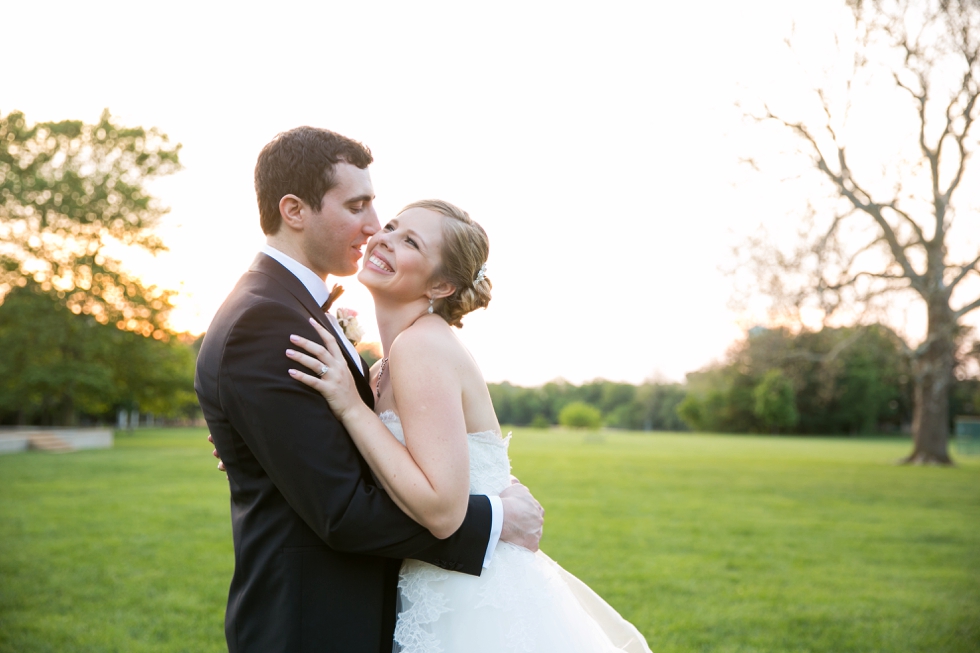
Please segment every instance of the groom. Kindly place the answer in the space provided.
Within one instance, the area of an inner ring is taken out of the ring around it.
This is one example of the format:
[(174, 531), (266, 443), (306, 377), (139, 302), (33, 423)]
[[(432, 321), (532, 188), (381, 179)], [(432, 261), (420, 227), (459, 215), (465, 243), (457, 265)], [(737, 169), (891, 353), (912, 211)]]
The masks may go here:
[[(471, 496), (465, 521), (453, 536), (440, 541), (404, 514), (381, 489), (345, 431), (318, 393), (288, 376), (291, 362), (285, 355), (291, 333), (318, 340), (308, 320), (311, 316), (347, 346), (334, 317), (325, 312), (327, 275), (354, 275), (366, 240), (381, 228), (373, 205), (374, 193), (367, 168), (373, 157), (363, 145), (327, 130), (302, 127), (280, 134), (260, 152), (255, 171), (255, 187), (266, 244), (217, 313), (204, 339), (197, 363), (195, 387), (218, 454), (226, 467), (230, 484), (235, 565), (225, 620), (226, 640), (231, 653), (391, 653), (400, 559), (412, 557), (463, 574), (479, 575), (500, 539), (536, 550), (540, 537), (543, 511), (524, 486), (514, 484), (498, 497)], [(367, 367), (351, 346), (344, 353), (363, 401), (374, 406)]]

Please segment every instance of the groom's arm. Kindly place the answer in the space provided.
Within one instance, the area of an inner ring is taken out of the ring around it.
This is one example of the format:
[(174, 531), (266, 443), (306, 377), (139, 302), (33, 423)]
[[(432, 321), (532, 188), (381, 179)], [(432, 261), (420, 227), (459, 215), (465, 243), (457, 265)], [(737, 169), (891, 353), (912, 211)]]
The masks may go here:
[[(291, 332), (310, 339), (318, 339), (304, 314), (272, 301), (249, 308), (233, 329), (225, 345), (219, 383), (222, 407), (252, 454), (291, 507), (328, 546), (341, 551), (425, 560), (446, 568), (478, 575), (482, 568), (491, 530), (490, 500), (484, 496), (471, 496), (464, 525), (451, 537), (440, 541), (405, 515), (373, 481), (369, 469), (342, 426), (318, 392), (291, 378), (287, 371), (292, 364), (285, 354)], [(228, 452), (218, 449), (234, 484), (237, 472), (234, 449)]]

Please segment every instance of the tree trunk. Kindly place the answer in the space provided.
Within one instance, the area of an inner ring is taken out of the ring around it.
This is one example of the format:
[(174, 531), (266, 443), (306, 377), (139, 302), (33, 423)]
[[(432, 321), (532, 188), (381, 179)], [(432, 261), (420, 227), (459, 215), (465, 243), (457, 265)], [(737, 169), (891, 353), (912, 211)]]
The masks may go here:
[(62, 406), (60, 424), (66, 426), (77, 426), (77, 418), (78, 416), (74, 406), (74, 401), (71, 394), (67, 394), (64, 399)]
[(955, 321), (947, 305), (930, 307), (927, 341), (928, 345), (913, 359), (914, 391), (912, 431), (914, 440), (913, 452), (900, 462), (907, 464), (928, 464), (951, 465), (952, 461), (948, 454), (948, 447), (950, 415), (950, 390), (953, 378)]

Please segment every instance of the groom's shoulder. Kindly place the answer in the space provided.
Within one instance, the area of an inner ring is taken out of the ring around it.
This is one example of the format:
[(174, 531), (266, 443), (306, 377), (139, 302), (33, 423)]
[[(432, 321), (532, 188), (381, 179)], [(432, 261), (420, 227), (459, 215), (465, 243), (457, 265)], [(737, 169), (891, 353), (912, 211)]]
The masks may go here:
[(293, 295), (279, 287), (274, 280), (270, 280), (260, 273), (250, 272), (243, 277), (242, 281), (229, 296), (216, 315), (216, 322), (219, 316), (225, 318), (228, 322), (227, 326), (232, 327), (243, 321), (249, 321), (263, 316), (288, 317), (307, 319), (306, 308)]
[(225, 340), (231, 333), (245, 328), (254, 330), (257, 325), (265, 324), (271, 326), (299, 321), (305, 322), (309, 317), (301, 302), (274, 280), (260, 272), (247, 271), (216, 312), (207, 334), (221, 334), (221, 340)]

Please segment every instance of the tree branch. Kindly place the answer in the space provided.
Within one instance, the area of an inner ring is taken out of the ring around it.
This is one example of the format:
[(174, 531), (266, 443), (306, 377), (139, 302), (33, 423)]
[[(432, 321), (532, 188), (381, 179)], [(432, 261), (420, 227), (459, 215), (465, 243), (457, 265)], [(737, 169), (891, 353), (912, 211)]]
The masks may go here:
[[(836, 174), (830, 167), (816, 140), (803, 123), (790, 123), (772, 113), (767, 106), (766, 110), (769, 118), (776, 120), (802, 137), (812, 147), (816, 160), (817, 167), (836, 185), (839, 190), (855, 207), (871, 216), (882, 230), (884, 237), (895, 260), (902, 268), (905, 275), (916, 289), (922, 291), (922, 276), (915, 271), (905, 252), (907, 248), (899, 243), (894, 230), (881, 213), (882, 205), (875, 203), (867, 192), (860, 188), (852, 179), (847, 164), (844, 149), (834, 140), (838, 153), (838, 162), (842, 170)], [(859, 199), (858, 194), (865, 196)]]
[[(966, 104), (961, 114), (964, 120), (964, 126), (960, 133), (953, 135), (959, 154), (959, 162), (956, 173), (943, 194), (943, 200), (947, 205), (950, 201), (953, 193), (963, 179), (969, 154), (966, 148), (966, 142), (974, 120), (973, 111), (980, 94), (980, 85), (974, 85), (971, 89), (971, 82), (975, 82), (972, 69), (980, 53), (976, 51), (966, 58), (968, 67), (962, 83), (961, 92), (967, 95)], [(953, 103), (961, 97), (959, 92), (953, 99), (947, 110), (947, 134), (951, 130), (952, 120), (951, 110)]]
[(899, 209), (897, 205), (897, 200), (894, 200), (886, 204), (881, 204), (882, 208), (889, 208), (905, 220), (906, 223), (912, 228), (916, 235), (917, 241), (915, 244), (925, 245), (927, 240), (921, 227), (910, 215), (903, 210)]
[(974, 310), (980, 307), (980, 298), (977, 299), (955, 311), (954, 314), (954, 320), (957, 321), (964, 316)]
[[(855, 274), (850, 278), (843, 282), (825, 287), (830, 290), (840, 290), (853, 285), (862, 277), (870, 277), (878, 279), (893, 280), (908, 280), (904, 275), (892, 275), (886, 274), (863, 271)], [(882, 292), (901, 289), (896, 287), (882, 290)]]
[(960, 271), (954, 279), (950, 283), (947, 288), (951, 291), (957, 285), (972, 271), (976, 270), (979, 262), (980, 264), (980, 254), (972, 262), (966, 265), (962, 266)]

